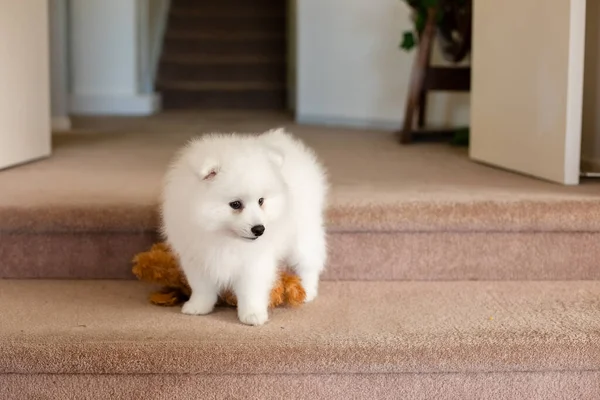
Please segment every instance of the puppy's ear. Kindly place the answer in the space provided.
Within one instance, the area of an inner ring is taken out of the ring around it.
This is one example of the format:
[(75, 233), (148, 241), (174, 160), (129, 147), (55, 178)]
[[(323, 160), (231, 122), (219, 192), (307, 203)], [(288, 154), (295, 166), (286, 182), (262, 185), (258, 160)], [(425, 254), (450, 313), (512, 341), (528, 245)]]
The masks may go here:
[(282, 135), (286, 134), (285, 128), (283, 127), (276, 127), (265, 132), (264, 135)]
[(283, 166), (284, 162), (284, 156), (282, 152), (277, 149), (271, 148), (273, 147), (268, 147), (267, 150), (267, 155), (273, 164), (280, 168)]
[(205, 160), (201, 163), (194, 163), (192, 167), (198, 178), (204, 181), (212, 181), (217, 175), (219, 171), (219, 163), (214, 159), (210, 158)]

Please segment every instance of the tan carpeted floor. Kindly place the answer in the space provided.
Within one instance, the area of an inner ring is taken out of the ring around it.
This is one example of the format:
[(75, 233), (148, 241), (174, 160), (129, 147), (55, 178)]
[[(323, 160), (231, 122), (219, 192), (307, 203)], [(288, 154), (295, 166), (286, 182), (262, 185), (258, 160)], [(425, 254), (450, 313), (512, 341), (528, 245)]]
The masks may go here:
[[(239, 325), (233, 309), (219, 309), (210, 316), (192, 317), (180, 314), (178, 308), (161, 308), (147, 303), (148, 287), (138, 282), (0, 281), (0, 302), (3, 306), (0, 330), (0, 398), (18, 398), (15, 385), (39, 396), (72, 387), (80, 397), (114, 394), (121, 399), (124, 393), (140, 393), (144, 384), (151, 395), (143, 398), (196, 398), (206, 389), (215, 399), (230, 393), (259, 393), (269, 386), (273, 397), (287, 393), (292, 398), (310, 398), (311, 394), (339, 398), (350, 389), (354, 398), (389, 398), (392, 394), (425, 398), (472, 398), (476, 394), (506, 399), (522, 390), (528, 399), (565, 398), (600, 398), (600, 282), (326, 282), (317, 301), (298, 309), (279, 309), (273, 312), (269, 324), (256, 328)], [(302, 392), (289, 393), (289, 384)]]
[(596, 260), (600, 252), (600, 185), (589, 182), (577, 188), (563, 187), (491, 168), (469, 161), (465, 151), (444, 145), (399, 146), (391, 134), (357, 130), (296, 126), (285, 116), (277, 114), (186, 113), (165, 114), (148, 118), (88, 118), (75, 121), (77, 132), (55, 135), (53, 158), (0, 172), (0, 260), (0, 277), (107, 278), (130, 278), (129, 261), (134, 253), (144, 250), (156, 240), (156, 203), (162, 175), (172, 154), (193, 135), (211, 131), (262, 131), (275, 126), (286, 126), (316, 149), (328, 168), (333, 186), (328, 217), (331, 259), (326, 279), (600, 279)]
[(336, 400), (396, 400), (400, 399), (421, 400), (572, 400), (597, 400), (600, 395), (600, 373), (596, 371), (558, 372), (466, 373), (414, 374), (410, 373), (388, 374), (233, 374), (225, 375), (163, 374), (159, 375), (147, 374), (124, 375), (120, 374), (89, 375), (79, 374), (44, 374), (28, 375), (14, 374), (0, 375), (0, 395), (7, 400), (37, 399), (118, 400), (173, 400), (210, 399), (313, 400), (317, 399)]
[(0, 280), (0, 399), (283, 399), (600, 399), (600, 184), (590, 183), (570, 189), (469, 162), (464, 150), (441, 145), (399, 146), (388, 133), (296, 126), (279, 114), (183, 114), (179, 113), (141, 119), (77, 119), (77, 132), (56, 136), (53, 158), (0, 172), (0, 278), (130, 278), (130, 258), (156, 241), (156, 202), (162, 174), (173, 152), (192, 135), (208, 131), (262, 131), (277, 125), (286, 125), (316, 149), (330, 170), (333, 189), (328, 216), (330, 260), (318, 301), (297, 309), (276, 309), (269, 324), (255, 329), (238, 323), (233, 309), (221, 309), (207, 317), (184, 317), (177, 308), (159, 308), (146, 302), (150, 288), (138, 282), (107, 280)]
[[(416, 145), (405, 147), (398, 145), (391, 134), (357, 130), (296, 126), (280, 115), (257, 115), (181, 114), (177, 113), (142, 119), (84, 119), (75, 123), (81, 127), (76, 133), (56, 135), (52, 159), (0, 172), (0, 229), (7, 230), (127, 229), (133, 227), (148, 227), (153, 218), (162, 175), (174, 152), (192, 136), (211, 131), (259, 132), (280, 125), (285, 125), (316, 149), (329, 170), (333, 187), (331, 199), (330, 225), (333, 230), (383, 230), (398, 229), (403, 231), (448, 229), (457, 230), (529, 230), (533, 229), (595, 231), (600, 227), (600, 214), (600, 184), (585, 184), (576, 188), (563, 187), (476, 164), (468, 160), (466, 151), (443, 145)], [(85, 220), (72, 215), (60, 220), (52, 217), (61, 213), (70, 213), (73, 208), (87, 213)], [(29, 220), (21, 218), (23, 209), (37, 214)], [(109, 214), (98, 210), (113, 207)]]

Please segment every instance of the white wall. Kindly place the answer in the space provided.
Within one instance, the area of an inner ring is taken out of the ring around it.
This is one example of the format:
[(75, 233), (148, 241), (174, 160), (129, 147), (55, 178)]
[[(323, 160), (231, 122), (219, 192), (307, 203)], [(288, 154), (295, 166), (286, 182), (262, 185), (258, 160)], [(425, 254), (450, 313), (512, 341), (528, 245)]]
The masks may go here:
[(139, 34), (138, 39), (139, 43), (138, 56), (139, 54), (140, 84), (142, 93), (153, 93), (155, 80), (165, 32), (170, 4), (170, 0), (138, 0), (139, 28)]
[[(414, 51), (408, 54), (398, 47), (403, 31), (411, 26), (408, 9), (401, 0), (379, 0), (375, 1), (355, 0), (302, 0), (297, 2), (297, 93), (296, 115), (300, 122), (332, 123), (342, 125), (395, 129), (401, 125), (414, 55)], [(429, 96), (428, 120), (429, 126), (467, 125), (469, 121), (469, 93), (436, 93)], [(433, 59), (438, 62), (440, 57), (436, 54)]]
[(69, 20), (70, 28), (70, 52), (71, 90), (70, 109), (73, 114), (111, 114), (142, 115), (154, 113), (158, 107), (158, 98), (154, 93), (143, 93), (140, 76), (144, 70), (139, 61), (145, 57), (140, 56), (139, 19), (139, 0), (71, 0)]
[(68, 56), (67, 51), (68, 29), (68, 9), (67, 0), (49, 0), (50, 26), (50, 50), (51, 54), (50, 58), (51, 64), (51, 104), (52, 126), (53, 130), (68, 130), (70, 126), (68, 99)]

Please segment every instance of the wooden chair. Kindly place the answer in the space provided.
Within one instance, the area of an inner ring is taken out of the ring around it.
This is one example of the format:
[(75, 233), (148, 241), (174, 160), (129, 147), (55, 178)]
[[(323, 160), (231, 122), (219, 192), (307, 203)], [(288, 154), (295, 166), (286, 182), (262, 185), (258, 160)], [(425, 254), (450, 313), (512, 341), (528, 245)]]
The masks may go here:
[[(426, 128), (427, 94), (431, 91), (470, 91), (470, 67), (431, 67), (431, 57), (434, 41), (437, 36), (442, 44), (442, 52), (447, 60), (454, 62), (460, 62), (469, 54), (471, 42), (471, 1), (465, 2), (460, 10), (453, 0), (441, 1), (439, 8), (429, 8), (424, 29), (421, 33), (416, 57), (411, 75), (411, 81), (407, 98), (403, 128), (397, 133), (401, 143), (406, 144), (416, 141), (445, 139), (453, 137), (454, 129), (431, 130)], [(443, 10), (445, 17), (441, 21), (437, 21), (439, 10)], [(454, 33), (459, 30), (460, 41), (455, 40)], [(415, 129), (414, 119), (417, 115), (417, 129)]]

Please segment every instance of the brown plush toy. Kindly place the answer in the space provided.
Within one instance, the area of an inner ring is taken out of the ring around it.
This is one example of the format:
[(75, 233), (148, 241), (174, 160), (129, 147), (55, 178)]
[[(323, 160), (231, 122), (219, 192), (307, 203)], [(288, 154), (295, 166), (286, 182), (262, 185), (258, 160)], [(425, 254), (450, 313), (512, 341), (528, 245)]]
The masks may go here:
[[(179, 266), (178, 260), (165, 243), (157, 243), (148, 251), (137, 254), (133, 260), (133, 273), (139, 280), (163, 286), (162, 290), (150, 294), (150, 303), (162, 306), (173, 306), (181, 304), (189, 299), (191, 290)], [(278, 280), (271, 292), (270, 301), (270, 307), (287, 306), (299, 306), (304, 302), (306, 294), (297, 276), (284, 271), (280, 271)], [(234, 294), (229, 290), (224, 290), (219, 296), (219, 305), (237, 306), (237, 301)]]

